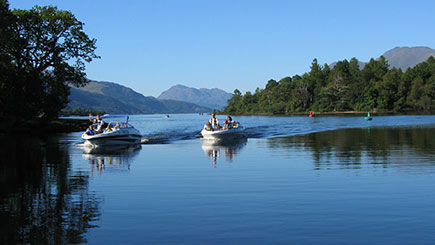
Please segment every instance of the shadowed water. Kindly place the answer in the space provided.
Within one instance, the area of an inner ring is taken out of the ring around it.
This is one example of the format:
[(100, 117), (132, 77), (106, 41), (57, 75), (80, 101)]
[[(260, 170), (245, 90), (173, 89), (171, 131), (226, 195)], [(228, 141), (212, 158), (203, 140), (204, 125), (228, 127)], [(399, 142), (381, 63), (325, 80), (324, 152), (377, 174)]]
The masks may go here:
[(9, 137), (2, 137), (1, 191), (0, 204), (1, 243), (95, 243), (114, 244), (127, 243), (140, 244), (149, 243), (156, 244), (179, 243), (183, 244), (262, 243), (324, 243), (343, 244), (430, 243), (434, 240), (435, 196), (432, 190), (435, 186), (435, 121), (433, 116), (405, 116), (375, 117), (371, 123), (356, 117), (318, 117), (313, 120), (303, 117), (232, 117), (250, 129), (250, 138), (223, 145), (210, 144), (198, 138), (199, 131), (207, 117), (192, 115), (174, 115), (168, 120), (161, 115), (132, 116), (131, 122), (147, 137), (166, 137), (166, 140), (131, 148), (92, 152), (81, 147), (80, 132), (42, 139)]

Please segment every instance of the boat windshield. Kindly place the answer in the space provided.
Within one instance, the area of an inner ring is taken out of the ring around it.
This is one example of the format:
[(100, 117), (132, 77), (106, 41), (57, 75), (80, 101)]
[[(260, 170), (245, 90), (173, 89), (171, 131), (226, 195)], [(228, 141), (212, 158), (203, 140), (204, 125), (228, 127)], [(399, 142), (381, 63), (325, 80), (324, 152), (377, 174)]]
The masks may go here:
[(103, 119), (109, 119), (120, 118), (124, 118), (127, 123), (129, 119), (129, 116), (127, 115), (114, 115), (106, 114), (100, 117)]

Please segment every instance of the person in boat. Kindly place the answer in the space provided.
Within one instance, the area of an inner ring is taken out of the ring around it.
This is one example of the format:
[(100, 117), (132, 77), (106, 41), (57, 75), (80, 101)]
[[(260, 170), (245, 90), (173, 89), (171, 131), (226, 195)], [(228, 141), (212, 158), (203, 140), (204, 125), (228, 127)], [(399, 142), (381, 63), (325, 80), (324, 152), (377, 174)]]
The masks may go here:
[(227, 120), (229, 127), (230, 128), (237, 126), (237, 122), (232, 120), (232, 118), (233, 117), (229, 116), (228, 115)]
[(89, 122), (92, 123), (93, 123), (93, 118), (92, 113), (89, 113)]
[(227, 123), (227, 128), (237, 128), (239, 125), (239, 123), (231, 119), (233, 118), (230, 116), (228, 116), (226, 121)]
[(89, 122), (90, 124), (88, 125), (92, 125), (97, 123), (97, 119), (95, 117), (94, 119), (92, 113), (90, 113), (89, 116)]
[(96, 118), (96, 123), (101, 124), (105, 123), (104, 122), (101, 118), (100, 115), (97, 115)]
[(108, 124), (104, 131), (104, 133), (108, 133), (112, 131), (112, 128), (111, 130), (110, 124)]
[(105, 128), (106, 128), (108, 124), (107, 124), (102, 120), (104, 119), (101, 119), (100, 115), (97, 115), (96, 117), (97, 131), (98, 133), (102, 133)]
[(209, 130), (213, 130), (212, 129), (210, 122), (209, 121), (205, 124), (207, 125), (204, 125), (204, 127), (205, 129), (211, 131)]
[(220, 128), (218, 118), (217, 120), (216, 115), (217, 114), (213, 113), (210, 115), (212, 116), (209, 121), (209, 122), (211, 126), (211, 128), (215, 129), (219, 129)]
[(232, 127), (233, 126), (229, 124), (228, 120), (225, 120), (223, 125), (223, 129), (228, 129)]
[(120, 128), (120, 124), (118, 123), (116, 123), (115, 128), (115, 130), (119, 130)]
[(102, 133), (104, 129), (104, 128), (102, 123), (98, 124), (97, 123), (96, 130), (97, 133)]
[(86, 129), (86, 134), (89, 135), (95, 135), (96, 133), (94, 130), (93, 126), (91, 125), (90, 124), (87, 130)]

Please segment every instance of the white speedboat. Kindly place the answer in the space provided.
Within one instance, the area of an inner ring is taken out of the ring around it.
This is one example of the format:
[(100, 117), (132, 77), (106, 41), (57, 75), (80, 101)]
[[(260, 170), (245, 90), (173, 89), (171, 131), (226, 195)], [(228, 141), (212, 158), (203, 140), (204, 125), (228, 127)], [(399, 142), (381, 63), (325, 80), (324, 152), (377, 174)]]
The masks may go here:
[(89, 129), (82, 134), (81, 138), (85, 141), (84, 143), (85, 145), (100, 146), (127, 145), (140, 144), (142, 136), (138, 130), (128, 123), (129, 115), (105, 115), (100, 118), (105, 119), (124, 118), (125, 122), (110, 121), (107, 126), (103, 128), (103, 132), (94, 132), (96, 131), (89, 132)]
[(201, 131), (201, 135), (202, 135), (204, 140), (210, 140), (216, 142), (229, 142), (235, 139), (246, 138), (246, 134), (244, 126), (238, 125), (234, 127), (215, 129), (214, 129), (206, 127)]

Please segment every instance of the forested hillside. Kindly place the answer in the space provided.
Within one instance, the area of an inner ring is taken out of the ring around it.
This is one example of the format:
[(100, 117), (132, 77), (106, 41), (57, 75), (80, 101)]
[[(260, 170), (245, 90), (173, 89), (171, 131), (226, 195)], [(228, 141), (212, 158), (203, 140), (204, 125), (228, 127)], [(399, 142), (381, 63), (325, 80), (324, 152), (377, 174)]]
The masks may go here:
[(263, 90), (259, 88), (253, 93), (247, 92), (243, 95), (236, 89), (233, 96), (228, 102), (228, 106), (224, 109), (225, 113), (233, 114), (254, 113), (288, 114), (297, 112), (314, 111), (323, 112), (358, 111), (435, 111), (435, 60), (432, 56), (426, 61), (404, 71), (396, 68), (389, 69), (389, 64), (382, 55), (378, 60), (372, 59), (361, 70), (356, 59), (339, 61), (332, 69), (328, 65), (320, 66), (315, 58), (310, 71), (302, 75), (296, 75), (292, 77), (285, 77), (278, 81), (269, 80)]

